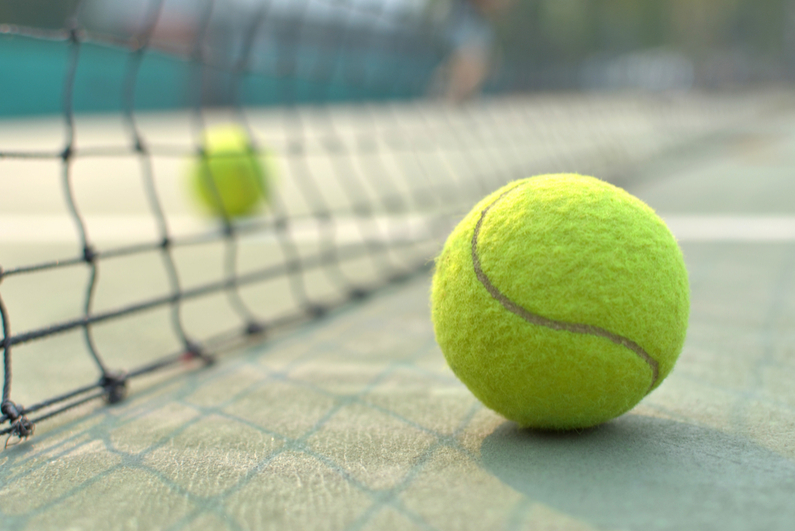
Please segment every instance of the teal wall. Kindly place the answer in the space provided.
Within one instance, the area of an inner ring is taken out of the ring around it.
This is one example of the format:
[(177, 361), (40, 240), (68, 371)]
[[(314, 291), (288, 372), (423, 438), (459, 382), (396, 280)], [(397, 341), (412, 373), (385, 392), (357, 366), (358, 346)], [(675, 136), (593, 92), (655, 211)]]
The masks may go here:
[[(364, 50), (346, 50), (333, 56), (309, 49), (292, 53), (291, 73), (274, 76), (279, 58), (257, 56), (258, 71), (241, 76), (238, 93), (240, 101), (248, 105), (272, 105), (297, 103), (410, 98), (422, 94), (438, 59), (430, 52), (421, 56), (378, 55)], [(68, 42), (4, 35), (0, 39), (0, 117), (61, 113), (64, 108), (64, 97), (72, 47)], [(87, 42), (80, 45), (72, 100), (75, 112), (119, 112), (123, 107), (124, 88), (131, 52), (122, 48)], [(191, 107), (196, 101), (194, 65), (185, 59), (149, 50), (144, 55), (135, 83), (135, 110), (153, 110)], [(231, 103), (230, 86), (232, 75), (207, 68), (203, 76), (202, 105), (226, 105)]]

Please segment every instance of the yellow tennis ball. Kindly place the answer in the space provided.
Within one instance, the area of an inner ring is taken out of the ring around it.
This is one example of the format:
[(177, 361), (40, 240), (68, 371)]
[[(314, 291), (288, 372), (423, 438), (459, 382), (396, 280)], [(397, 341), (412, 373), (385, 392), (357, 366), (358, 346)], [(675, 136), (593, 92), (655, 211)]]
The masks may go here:
[(229, 124), (209, 128), (205, 131), (201, 155), (194, 158), (190, 163), (189, 174), (194, 194), (204, 208), (214, 215), (232, 218), (254, 214), (269, 196), (269, 165), (253, 152), (247, 133), (241, 127)]
[(689, 312), (689, 283), (681, 249), (663, 221), (646, 204), (623, 190), (595, 178), (571, 174), (540, 176), (512, 182), (479, 202), (451, 233), (436, 264), (432, 288), (432, 316), (436, 338), (451, 369), (483, 404), (522, 426), (549, 429), (573, 429), (594, 426), (629, 411), (670, 373), (685, 341)]

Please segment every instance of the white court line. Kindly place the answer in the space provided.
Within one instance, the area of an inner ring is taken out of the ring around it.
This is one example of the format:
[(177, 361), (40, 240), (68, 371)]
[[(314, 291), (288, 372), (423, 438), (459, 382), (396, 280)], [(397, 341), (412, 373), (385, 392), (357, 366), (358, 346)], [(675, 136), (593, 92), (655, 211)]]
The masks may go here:
[(795, 216), (717, 215), (661, 215), (678, 241), (691, 242), (788, 242), (795, 241)]
[[(9, 215), (0, 215), (0, 243), (33, 244), (64, 243), (74, 243), (78, 241), (77, 227), (69, 215), (49, 215), (11, 214)], [(157, 238), (157, 230), (153, 216), (133, 215), (84, 216), (91, 240), (102, 241), (127, 242), (152, 240)], [(169, 226), (176, 232), (184, 232), (192, 229), (195, 233), (208, 226), (199, 220), (187, 218), (179, 220), (169, 220)]]
[[(0, 244), (73, 244), (78, 242), (78, 233), (73, 219), (67, 215), (0, 214)], [(425, 224), (426, 218), (420, 215), (376, 216), (370, 218), (334, 217), (334, 238), (339, 243), (354, 243), (362, 240), (364, 236), (377, 237), (382, 240), (419, 241), (429, 237)], [(153, 215), (84, 215), (83, 219), (91, 242), (136, 243), (151, 242), (158, 239), (158, 230)], [(220, 230), (220, 225), (206, 218), (182, 215), (167, 217), (169, 232), (176, 237), (200, 234)], [(291, 237), (300, 242), (314, 242), (329, 235), (320, 229), (320, 222), (312, 219), (291, 222), (288, 226)], [(255, 241), (275, 241), (275, 235), (272, 231), (264, 232), (255, 235)]]
[[(795, 241), (795, 216), (661, 215), (678, 240), (684, 242), (786, 242)], [(7, 214), (0, 216), (0, 244), (45, 244), (77, 242), (75, 225), (68, 215), (45, 215)], [(97, 215), (85, 217), (91, 241), (127, 243), (152, 241), (158, 238), (153, 216), (143, 215)], [(376, 218), (384, 239), (428, 238), (428, 234), (423, 229), (423, 215)], [(176, 235), (187, 235), (205, 232), (218, 226), (198, 217), (184, 216), (169, 216), (168, 221), (171, 232)], [(353, 218), (335, 218), (336, 236), (341, 243), (360, 240), (359, 223)], [(300, 223), (291, 224), (292, 236), (300, 241), (316, 241), (320, 234), (315, 221), (307, 220)], [(259, 239), (272, 240), (266, 234)]]

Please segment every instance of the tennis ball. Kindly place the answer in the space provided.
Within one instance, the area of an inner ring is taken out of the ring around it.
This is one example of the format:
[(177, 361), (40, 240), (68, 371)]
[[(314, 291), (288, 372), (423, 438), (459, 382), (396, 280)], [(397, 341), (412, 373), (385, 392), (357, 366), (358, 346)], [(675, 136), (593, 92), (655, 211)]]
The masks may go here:
[(453, 230), (437, 260), (432, 287), (432, 317), (437, 340), (451, 369), (483, 404), (524, 427), (548, 429), (574, 429), (595, 426), (630, 410), (669, 374), (684, 344), (689, 312), (689, 285), (681, 249), (663, 221), (646, 204), (623, 190), (595, 178), (571, 174), (539, 176), (510, 183), (482, 200)]
[(241, 127), (229, 124), (205, 129), (202, 154), (190, 161), (189, 174), (194, 194), (201, 205), (213, 215), (233, 218), (253, 214), (268, 196), (268, 165), (263, 163), (252, 150), (248, 135)]

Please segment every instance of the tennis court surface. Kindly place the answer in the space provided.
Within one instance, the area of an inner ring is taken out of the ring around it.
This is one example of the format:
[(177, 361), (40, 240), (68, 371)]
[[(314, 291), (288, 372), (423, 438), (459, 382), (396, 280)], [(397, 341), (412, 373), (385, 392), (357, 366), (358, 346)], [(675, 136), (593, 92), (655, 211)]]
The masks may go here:
[[(0, 508), (3, 528), (224, 529), (683, 529), (785, 529), (792, 523), (795, 488), (795, 396), (793, 392), (792, 303), (795, 221), (790, 200), (795, 191), (789, 171), (795, 161), (795, 113), (780, 109), (706, 135), (695, 145), (671, 148), (642, 161), (624, 161), (623, 170), (608, 175), (656, 209), (669, 223), (683, 246), (692, 286), (692, 314), (686, 346), (672, 375), (631, 413), (605, 425), (579, 433), (555, 434), (521, 430), (480, 405), (452, 375), (435, 343), (429, 316), (427, 268), (360, 301), (332, 310), (327, 316), (278, 332), (264, 342), (228, 352), (209, 368), (190, 364), (132, 383), (126, 401), (108, 407), (94, 401), (40, 423), (34, 436), (0, 453)], [(17, 349), (17, 387), (24, 398), (79, 382), (85, 347), (63, 339), (60, 350)], [(150, 335), (132, 343), (125, 328), (95, 329), (99, 345), (120, 359), (141, 360), (135, 345), (163, 342), (154, 320), (135, 323), (135, 334)], [(71, 293), (24, 285), (26, 300), (52, 301), (27, 308), (31, 321), (67, 311), (55, 304)], [(48, 234), (49, 244), (20, 243), (4, 232), (4, 263), (58, 247), (58, 232)], [(125, 286), (123, 271), (108, 290), (118, 299)], [(3, 286), (7, 306), (15, 294), (10, 277)], [(529, 109), (553, 105), (541, 99), (523, 103)], [(633, 134), (625, 142), (653, 142)], [(250, 246), (273, 245), (262, 238)], [(107, 214), (111, 222), (130, 218)]]
[[(556, 64), (518, 62), (508, 43), (553, 56), (558, 44), (510, 39), (511, 20), (499, 29), (506, 46), (479, 98), (445, 99), (439, 84), (455, 78), (457, 54), (443, 46), (450, 29), (411, 2), (378, 0), (222, 1), (191, 4), (160, 0), (120, 3), (87, 0), (68, 3), (61, 21), (43, 20), (39, 26), (6, 23), (0, 7), (0, 66), (15, 82), (0, 105), (0, 312), (3, 360), (0, 423), (0, 530), (543, 530), (790, 530), (795, 522), (795, 190), (795, 95), (780, 82), (708, 91), (696, 63), (660, 50), (612, 61), (595, 49), (573, 64), (564, 45)], [(517, 178), (557, 172), (590, 174), (625, 188), (659, 212), (681, 244), (690, 278), (692, 307), (686, 345), (672, 374), (631, 412), (596, 428), (560, 433), (520, 429), (480, 404), (449, 370), (433, 336), (429, 299), (433, 262), (450, 230), (484, 195)], [(266, 167), (268, 193), (252, 216), (209, 215), (192, 194), (190, 163), (206, 155), (205, 132), (231, 123), (244, 133), (246, 153)], [(551, 10), (552, 20), (577, 13)]]

